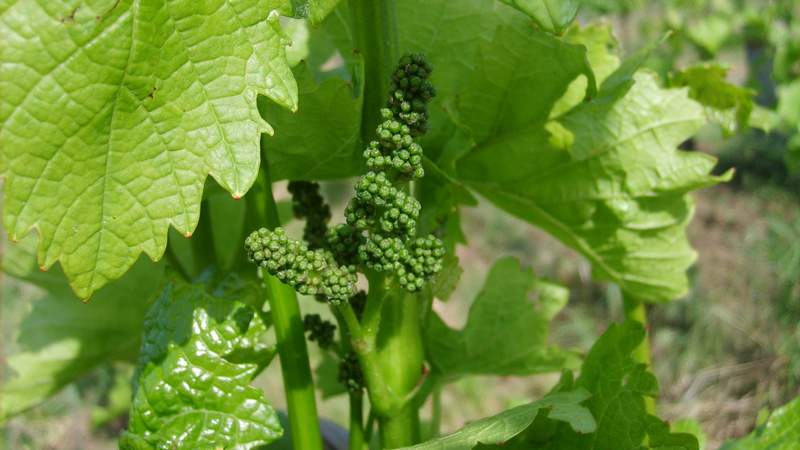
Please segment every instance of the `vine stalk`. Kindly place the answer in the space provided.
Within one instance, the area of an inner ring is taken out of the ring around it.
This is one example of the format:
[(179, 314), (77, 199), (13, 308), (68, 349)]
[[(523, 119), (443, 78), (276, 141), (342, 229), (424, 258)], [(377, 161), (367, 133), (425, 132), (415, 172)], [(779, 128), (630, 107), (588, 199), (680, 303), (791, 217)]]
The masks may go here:
[(357, 53), (363, 58), (364, 70), (364, 99), (361, 132), (363, 143), (369, 142), (372, 137), (377, 126), (381, 120), (379, 112), (385, 105), (389, 87), (391, 70), (398, 60), (398, 43), (395, 8), (395, 0), (350, 0), (349, 5), (352, 17), (354, 39)]
[[(323, 446), (316, 406), (315, 393), (310, 367), (302, 317), (294, 289), (263, 270), (262, 272), (267, 290), (273, 324), (275, 330), (289, 417), (289, 426), (294, 448), (312, 450), (322, 450)], [(261, 225), (266, 224), (271, 230), (281, 225), (272, 191), (266, 156), (262, 154), (262, 169), (253, 187), (246, 197), (254, 221)]]

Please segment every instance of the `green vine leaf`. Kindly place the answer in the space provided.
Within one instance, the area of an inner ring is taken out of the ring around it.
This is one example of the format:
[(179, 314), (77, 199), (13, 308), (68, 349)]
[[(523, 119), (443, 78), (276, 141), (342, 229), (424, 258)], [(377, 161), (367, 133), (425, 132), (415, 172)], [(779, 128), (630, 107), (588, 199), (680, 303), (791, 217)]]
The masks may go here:
[(726, 81), (727, 69), (718, 65), (699, 65), (682, 70), (671, 75), (670, 80), (671, 85), (677, 87), (688, 87), (690, 97), (704, 106), (704, 110), (709, 121), (718, 124), (726, 134), (730, 135), (749, 126), (751, 114), (754, 109), (754, 101), (755, 92)]
[[(466, 325), (461, 331), (450, 328), (437, 316), (433, 314), (425, 330), (425, 338), (429, 361), (435, 371), (449, 377), (480, 374), (507, 375), (523, 375), (561, 370), (570, 358), (566, 352), (548, 345), (548, 334), (550, 321), (567, 303), (568, 293), (565, 288), (536, 278), (531, 269), (522, 267), (515, 258), (508, 257), (497, 261), (489, 272), (483, 287), (472, 304)], [(533, 294), (536, 301), (531, 301)]]
[(258, 115), (255, 96), (262, 93), (290, 110), (297, 108), (297, 88), (284, 54), (287, 41), (280, 28), (279, 13), (292, 13), (288, 0), (221, 0), (153, 2), (126, 0), (91, 2), (65, 0), (46, 2), (4, 2), (0, 25), (0, 92), (0, 174), (6, 177), (4, 225), (12, 239), (22, 238), (33, 227), (41, 234), (38, 261), (46, 269), (59, 260), (76, 293), (85, 299), (102, 286), (126, 272), (142, 251), (155, 260), (163, 254), (170, 225), (188, 237), (197, 224), (204, 181), (209, 174), (236, 198), (242, 196), (253, 183), (258, 169), (260, 133), (273, 131)]
[[(588, 433), (595, 430), (596, 424), (587, 408), (580, 404), (588, 398), (588, 394), (585, 390), (580, 389), (570, 392), (560, 392), (551, 394), (538, 401), (516, 407), (492, 416), (471, 423), (457, 432), (410, 447), (404, 449), (429, 450), (469, 450), (475, 448), (503, 448), (506, 442), (525, 430), (539, 417), (546, 416), (555, 421), (563, 422), (577, 433)], [(488, 444), (492, 447), (483, 447)]]
[(363, 160), (360, 134), (362, 99), (357, 97), (351, 84), (337, 78), (330, 78), (317, 85), (306, 65), (302, 64), (294, 71), (299, 85), (299, 107), (295, 114), (264, 98), (258, 102), (262, 116), (271, 120), (277, 130), (273, 136), (263, 135), (262, 144), (269, 165), (272, 179), (318, 180), (349, 177), (359, 174), (362, 170)]
[(527, 14), (545, 31), (561, 34), (572, 22), (576, 16), (581, 2), (578, 0), (500, 0)]
[(175, 281), (167, 284), (146, 317), (144, 336), (134, 383), (134, 393), (129, 428), (120, 441), (120, 449), (224, 448), (229, 449), (249, 449), (274, 441), (283, 434), (277, 415), (264, 397), (263, 392), (249, 384), (262, 364), (274, 355), (274, 349), (262, 342), (267, 326), (252, 308), (236, 301), (231, 297), (209, 295), (204, 286)]
[(568, 43), (543, 33), (524, 28), (503, 25), (497, 28), (492, 41), (479, 47), (476, 57), (475, 67), (456, 102), (457, 121), (470, 131), (473, 139), (482, 147), (505, 141), (548, 117), (553, 104), (565, 94), (571, 82), (581, 75), (588, 79), (586, 94), (593, 97), (595, 90), (595, 76), (588, 64), (585, 47)]
[(692, 434), (671, 432), (668, 425), (656, 417), (647, 413), (644, 399), (658, 394), (658, 382), (646, 365), (635, 361), (631, 354), (645, 339), (645, 331), (642, 325), (636, 322), (626, 322), (621, 325), (612, 325), (597, 341), (587, 355), (579, 377), (573, 381), (571, 372), (565, 372), (555, 391), (571, 391), (584, 388), (591, 395), (585, 404), (596, 422), (596, 429), (589, 433), (581, 433), (563, 424), (546, 419), (539, 421), (504, 447), (511, 450), (575, 450), (698, 450), (698, 441)]
[[(586, 47), (587, 51), (587, 58), (594, 74), (597, 83), (601, 84), (619, 68), (621, 62), (619, 56), (619, 47), (610, 25), (602, 23), (591, 23), (583, 27), (576, 23), (565, 32), (563, 39), (569, 43)], [(556, 103), (550, 111), (550, 118), (555, 118), (575, 107), (584, 100), (589, 80), (584, 76), (578, 76), (570, 85), (566, 93)]]
[[(709, 175), (716, 159), (702, 153), (677, 151), (676, 146), (694, 134), (705, 121), (702, 106), (688, 98), (687, 91), (662, 89), (651, 74), (641, 73), (632, 76), (638, 61), (624, 64), (605, 81), (598, 96), (578, 105), (555, 120), (545, 120), (554, 99), (539, 94), (541, 84), (553, 83), (552, 79), (493, 91), (493, 96), (510, 104), (503, 110), (507, 116), (516, 110), (541, 110), (545, 113), (516, 123), (493, 115), (471, 113), (486, 108), (487, 98), (464, 99), (461, 106), (463, 123), (472, 130), (477, 143), (456, 166), (459, 178), (497, 205), (514, 215), (543, 228), (566, 244), (582, 253), (592, 262), (595, 276), (618, 283), (629, 294), (650, 301), (667, 301), (683, 295), (688, 289), (686, 270), (697, 257), (686, 237), (685, 228), (692, 215), (693, 203), (687, 192), (727, 180), (730, 174), (718, 177)], [(485, 85), (499, 86), (498, 80), (478, 73), (471, 92), (487, 92)], [(530, 66), (543, 64), (540, 58), (528, 58)], [(497, 131), (487, 129), (487, 124), (496, 124)]]
[[(6, 341), (0, 388), (0, 423), (17, 414), (37, 405), (96, 368), (113, 361), (135, 362), (140, 343), (145, 315), (150, 301), (157, 292), (164, 269), (164, 264), (152, 262), (143, 257), (121, 278), (100, 289), (90, 303), (82, 303), (72, 292), (64, 275), (57, 267), (47, 272), (41, 273), (36, 263), (36, 236), (29, 236), (16, 245), (9, 246), (2, 262), (2, 271), (11, 276), (31, 283), (45, 290), (44, 294), (31, 302), (29, 311), (20, 321), (15, 339)], [(4, 301), (10, 305), (19, 299), (8, 298)]]

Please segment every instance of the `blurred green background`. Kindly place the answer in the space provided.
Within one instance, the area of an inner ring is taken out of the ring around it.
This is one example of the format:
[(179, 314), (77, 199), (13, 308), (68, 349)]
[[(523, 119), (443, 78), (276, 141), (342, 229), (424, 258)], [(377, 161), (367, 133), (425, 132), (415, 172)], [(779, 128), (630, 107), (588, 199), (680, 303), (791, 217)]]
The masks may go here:
[[(735, 167), (736, 175), (733, 182), (698, 193), (696, 216), (688, 231), (700, 258), (691, 271), (692, 289), (684, 299), (648, 309), (654, 368), (661, 384), (658, 412), (666, 419), (694, 418), (706, 436), (705, 449), (716, 449), (727, 439), (747, 434), (767, 412), (800, 394), (800, 92), (800, 2), (751, 0), (646, 1), (642, 0), (586, 0), (578, 17), (582, 25), (599, 20), (612, 26), (624, 54), (668, 35), (647, 64), (668, 85), (688, 85), (730, 114), (710, 115), (711, 122), (700, 134), (683, 145), (685, 151), (702, 151), (719, 156), (718, 172)], [(458, 254), (465, 271), (453, 300), (435, 305), (451, 325), (462, 325), (474, 294), (491, 264), (501, 256), (514, 255), (537, 272), (570, 288), (570, 305), (557, 317), (552, 339), (561, 345), (586, 351), (609, 322), (622, 320), (622, 299), (616, 287), (591, 282), (589, 263), (550, 237), (484, 203), (463, 211), (465, 233), (475, 237)], [(0, 430), (0, 448), (17, 449), (91, 450), (116, 448), (116, 437), (125, 424), (132, 367), (120, 363), (94, 371), (47, 402), (7, 422)], [(557, 374), (533, 377), (473, 377), (447, 386), (442, 394), (442, 432), (458, 429), (468, 420), (486, 416), (544, 394), (558, 378)], [(0, 274), (0, 362), (14, 351), (15, 333), (40, 292), (31, 286)], [(718, 65), (729, 85), (723, 93), (703, 91), (703, 83), (692, 84), (690, 67), (706, 68)], [(278, 408), (284, 407), (279, 364), (276, 360), (256, 381)], [(321, 414), (336, 421), (346, 421), (346, 398), (321, 399)], [(326, 197), (339, 212), (351, 186), (345, 182), (324, 184)], [(327, 309), (310, 299), (303, 302), (305, 311), (328, 315)], [(0, 256), (9, 245), (4, 235), (0, 241)], [(315, 367), (321, 358), (312, 345)], [(424, 417), (431, 414), (427, 404)]]

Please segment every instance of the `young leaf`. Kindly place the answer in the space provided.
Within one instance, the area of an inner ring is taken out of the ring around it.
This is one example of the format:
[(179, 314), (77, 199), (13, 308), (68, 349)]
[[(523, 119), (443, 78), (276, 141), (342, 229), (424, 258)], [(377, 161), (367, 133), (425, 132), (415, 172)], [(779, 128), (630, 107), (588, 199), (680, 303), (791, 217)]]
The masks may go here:
[[(101, 365), (113, 361), (134, 361), (139, 347), (145, 313), (151, 299), (155, 294), (163, 273), (164, 264), (155, 264), (142, 257), (122, 278), (99, 290), (90, 302), (84, 304), (72, 293), (64, 276), (57, 267), (41, 274), (36, 264), (34, 235), (10, 248), (3, 261), (3, 270), (10, 275), (34, 283), (45, 289), (47, 293), (43, 297), (33, 300), (30, 311), (22, 320), (13, 348), (18, 350), (3, 355), (8, 363), (0, 388), (0, 422), (40, 403), (66, 386)], [(7, 350), (12, 348), (10, 341)]]
[(576, 17), (580, 4), (580, 0), (500, 0), (527, 14), (545, 31), (561, 34), (564, 30)]
[[(685, 227), (691, 217), (693, 204), (686, 192), (730, 178), (730, 174), (720, 177), (708, 175), (716, 161), (708, 155), (677, 151), (675, 147), (695, 132), (704, 122), (702, 107), (687, 97), (686, 91), (661, 89), (651, 74), (637, 74), (633, 84), (625, 81), (633, 67), (624, 65), (604, 82), (600, 95), (591, 101), (580, 104), (556, 121), (545, 122), (537, 119), (482, 140), (458, 165), (458, 175), (463, 181), (506, 211), (543, 228), (591, 260), (596, 277), (617, 282), (626, 291), (639, 298), (666, 302), (685, 293), (689, 285), (685, 272), (696, 257), (685, 236)], [(497, 94), (517, 105), (507, 107), (510, 111), (528, 104), (516, 101), (527, 97), (518, 88), (513, 95)], [(495, 118), (480, 118), (467, 123), (484, 135), (485, 123), (499, 123)], [(525, 89), (533, 96), (539, 86), (535, 84)]]
[(262, 143), (270, 168), (270, 173), (273, 180), (287, 179), (312, 180), (351, 177), (361, 172), (363, 162), (360, 132), (362, 99), (355, 97), (352, 85), (338, 78), (331, 78), (317, 85), (305, 64), (301, 64), (295, 71), (299, 85), (300, 107), (296, 113), (287, 111), (279, 105), (264, 98), (259, 100), (259, 109), (263, 117), (269, 118), (278, 131), (272, 136), (263, 135)]
[(571, 392), (560, 392), (551, 394), (538, 401), (516, 407), (492, 416), (470, 423), (457, 432), (410, 447), (405, 449), (430, 450), (469, 450), (480, 444), (486, 445), (497, 444), (497, 448), (503, 448), (503, 444), (529, 427), (541, 412), (555, 421), (564, 422), (573, 430), (578, 433), (588, 433), (595, 430), (596, 425), (589, 411), (580, 404), (588, 398), (588, 393), (581, 388)]
[[(565, 42), (586, 47), (587, 51), (587, 58), (594, 74), (597, 84), (601, 84), (613, 73), (619, 68), (621, 62), (618, 55), (619, 47), (609, 24), (595, 23), (582, 27), (576, 23), (567, 30), (563, 37)], [(550, 118), (555, 118), (568, 111), (579, 104), (584, 100), (588, 83), (587, 78), (582, 76), (573, 80), (564, 96), (555, 104), (550, 112)]]
[(644, 364), (637, 363), (631, 355), (645, 338), (645, 330), (640, 324), (629, 322), (621, 326), (612, 325), (594, 345), (587, 356), (575, 385), (587, 389), (592, 395), (588, 405), (598, 425), (596, 433), (592, 436), (573, 436), (588, 445), (579, 445), (573, 448), (602, 448), (622, 450), (626, 448), (637, 448), (642, 442), (646, 433), (648, 415), (645, 406), (645, 397), (652, 397), (658, 394), (658, 384), (655, 377)]
[(771, 413), (766, 423), (759, 427), (751, 434), (741, 439), (729, 442), (722, 446), (720, 450), (795, 450), (800, 442), (800, 397), (792, 401)]
[(260, 364), (272, 357), (274, 350), (261, 343), (266, 326), (252, 308), (227, 297), (214, 297), (205, 292), (204, 286), (174, 281), (167, 284), (156, 302), (147, 314), (144, 337), (134, 384), (134, 394), (129, 428), (120, 441), (120, 449), (191, 448), (225, 448), (248, 449), (271, 442), (283, 434), (277, 415), (264, 397), (262, 391), (251, 386), (250, 382), (257, 372)]
[[(497, 261), (490, 271), (483, 287), (471, 306), (466, 326), (463, 330), (450, 329), (437, 315), (432, 315), (425, 329), (426, 348), (428, 352), (428, 359), (435, 371), (450, 377), (472, 374), (520, 375), (561, 370), (568, 356), (559, 349), (548, 346), (548, 331), (551, 319), (566, 305), (568, 297), (566, 289), (537, 279), (531, 269), (522, 268), (516, 259), (509, 257)], [(530, 295), (537, 292), (536, 301), (532, 303)]]
[(297, 88), (284, 54), (286, 41), (280, 28), (278, 12), (290, 9), (289, 0), (189, 1), (151, 2), (105, 0), (91, 3), (61, 0), (46, 2), (13, 2), (4, 7), (0, 33), (0, 92), (0, 155), (0, 173), (7, 177), (4, 222), (11, 239), (22, 238), (32, 227), (40, 231), (39, 263), (47, 268), (59, 260), (76, 293), (84, 298), (111, 280), (121, 277), (143, 251), (154, 260), (163, 254), (170, 224), (184, 234), (191, 234), (198, 220), (203, 183), (208, 174), (235, 196), (242, 196), (254, 181), (258, 167), (260, 133), (272, 130), (256, 113), (256, 96), (261, 92), (288, 109), (297, 108)]
[(730, 134), (748, 126), (750, 117), (754, 107), (753, 100), (755, 93), (749, 89), (732, 84), (726, 80), (727, 69), (717, 65), (701, 65), (688, 68), (672, 75), (669, 82), (676, 87), (689, 87), (689, 97), (703, 105), (708, 120), (717, 123), (725, 133)]
[(580, 44), (587, 48), (587, 57), (596, 79), (597, 84), (601, 84), (606, 79), (620, 66), (619, 45), (614, 35), (612, 27), (608, 24), (600, 22), (598, 23), (593, 23), (583, 26), (577, 23), (569, 28), (564, 36), (564, 40), (572, 44)]
[(658, 390), (656, 378), (644, 364), (637, 363), (631, 355), (645, 337), (645, 331), (641, 324), (634, 322), (627, 322), (621, 325), (612, 325), (594, 345), (587, 356), (578, 379), (573, 383), (571, 373), (566, 373), (556, 390), (570, 390), (578, 388), (587, 390), (591, 395), (586, 404), (597, 424), (596, 430), (588, 434), (582, 434), (562, 424), (537, 423), (509, 445), (509, 449), (586, 450), (639, 450), (648, 449), (671, 450), (698, 450), (697, 440), (693, 435), (681, 433), (671, 433), (668, 426), (657, 418), (647, 413), (644, 398), (656, 395)]

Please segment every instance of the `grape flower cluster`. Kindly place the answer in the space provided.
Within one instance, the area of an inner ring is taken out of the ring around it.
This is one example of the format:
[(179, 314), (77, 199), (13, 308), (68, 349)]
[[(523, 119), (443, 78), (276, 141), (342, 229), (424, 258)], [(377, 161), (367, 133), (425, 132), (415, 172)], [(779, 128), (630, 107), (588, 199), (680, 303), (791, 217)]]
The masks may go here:
[(331, 216), (330, 208), (325, 202), (319, 191), (319, 184), (315, 182), (303, 181), (290, 181), (288, 184), (288, 190), (292, 195), (292, 201), (293, 213), (296, 218), (306, 220), (303, 238), (308, 244), (309, 248), (314, 249), (324, 248), (325, 244), (325, 236)]
[(338, 380), (350, 392), (356, 393), (361, 391), (364, 386), (364, 377), (357, 355), (353, 352), (347, 352), (340, 362)]
[[(371, 141), (363, 155), (370, 170), (357, 181), (355, 188), (355, 195), (345, 210), (346, 223), (350, 226), (348, 239), (358, 238), (357, 260), (360, 264), (375, 271), (393, 273), (403, 289), (414, 292), (422, 288), (426, 280), (441, 270), (441, 260), (445, 252), (443, 243), (432, 235), (416, 237), (416, 227), (421, 205), (408, 191), (408, 181), (424, 177), (422, 148), (414, 139), (427, 130), (427, 104), (436, 93), (428, 79), (432, 69), (422, 55), (408, 55), (401, 58), (399, 66), (393, 73), (387, 107), (381, 110), (383, 121), (377, 127), (375, 140)], [(343, 241), (341, 231), (336, 238)]]
[(245, 246), (248, 259), (302, 294), (311, 295), (326, 301), (351, 301), (356, 294), (356, 268), (362, 268), (393, 275), (401, 287), (411, 292), (419, 291), (427, 280), (438, 272), (445, 252), (443, 243), (433, 235), (417, 236), (417, 223), (421, 205), (409, 192), (409, 182), (424, 176), (422, 147), (414, 139), (426, 131), (428, 118), (427, 104), (436, 94), (428, 78), (433, 69), (421, 55), (405, 55), (393, 73), (386, 107), (381, 110), (382, 121), (377, 127), (375, 140), (371, 141), (363, 153), (369, 171), (357, 181), (354, 194), (345, 211), (345, 223), (330, 227), (331, 211), (320, 194), (317, 182), (291, 181), (288, 188), (293, 197), (294, 216), (306, 220), (303, 241), (290, 240), (281, 228), (256, 230), (246, 239)]
[(304, 316), (304, 328), (308, 335), (308, 341), (316, 341), (320, 348), (325, 349), (329, 348), (334, 342), (334, 335), (337, 327), (329, 321), (322, 319), (319, 314), (308, 314)]
[(323, 295), (332, 301), (346, 301), (356, 293), (356, 268), (352, 266), (339, 266), (330, 253), (321, 249), (311, 250), (306, 243), (288, 238), (282, 228), (271, 230), (261, 228), (248, 236), (244, 242), (248, 260), (263, 268), (282, 282), (291, 286), (299, 293), (309, 295)]

